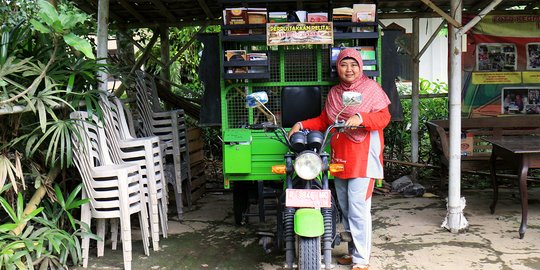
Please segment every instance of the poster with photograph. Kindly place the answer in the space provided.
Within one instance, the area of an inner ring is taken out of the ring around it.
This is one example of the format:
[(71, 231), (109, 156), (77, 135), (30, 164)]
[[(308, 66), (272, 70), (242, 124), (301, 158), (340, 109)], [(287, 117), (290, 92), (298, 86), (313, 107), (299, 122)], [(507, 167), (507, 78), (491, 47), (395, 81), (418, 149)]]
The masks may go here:
[(540, 70), (540, 43), (528, 43), (526, 47), (527, 47), (527, 70)]
[(540, 114), (540, 87), (506, 87), (502, 89), (501, 98), (501, 105), (502, 114)]
[(476, 68), (477, 71), (515, 71), (517, 68), (517, 53), (515, 44), (509, 43), (481, 43), (477, 45), (476, 52), (477, 65)]

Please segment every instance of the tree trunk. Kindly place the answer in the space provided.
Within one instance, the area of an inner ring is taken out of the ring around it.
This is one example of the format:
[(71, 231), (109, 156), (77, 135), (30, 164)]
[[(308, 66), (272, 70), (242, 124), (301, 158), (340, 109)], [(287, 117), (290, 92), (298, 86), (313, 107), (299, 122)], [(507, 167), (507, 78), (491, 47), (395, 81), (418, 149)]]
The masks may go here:
[[(42, 184), (36, 191), (26, 206), (23, 213), (23, 217), (35, 210), (41, 202), (46, 194), (46, 183), (42, 183)], [(45, 182), (49, 182), (53, 180), (60, 174), (61, 170), (60, 166), (58, 165), (51, 169), (47, 175)], [(21, 224), (11, 231), (13, 235), (19, 235), (24, 229), (26, 225), (26, 222)]]

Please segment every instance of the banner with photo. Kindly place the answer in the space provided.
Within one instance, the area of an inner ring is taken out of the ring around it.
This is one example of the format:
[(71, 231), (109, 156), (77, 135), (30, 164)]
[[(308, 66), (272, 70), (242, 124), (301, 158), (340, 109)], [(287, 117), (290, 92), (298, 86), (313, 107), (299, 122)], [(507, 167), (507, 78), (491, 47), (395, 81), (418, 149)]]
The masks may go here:
[[(540, 71), (540, 15), (536, 14), (532, 15), (489, 15), (484, 17), (472, 30), (467, 33), (467, 51), (463, 53), (463, 69), (471, 71), (508, 72), (517, 71)], [(473, 17), (467, 17), (463, 22), (465, 23)]]

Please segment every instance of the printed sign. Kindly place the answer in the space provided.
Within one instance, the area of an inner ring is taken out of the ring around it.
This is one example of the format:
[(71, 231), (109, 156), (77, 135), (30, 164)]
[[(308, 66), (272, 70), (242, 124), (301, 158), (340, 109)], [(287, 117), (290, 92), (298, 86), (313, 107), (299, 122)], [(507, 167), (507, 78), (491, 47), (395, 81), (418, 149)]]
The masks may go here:
[(521, 72), (473, 72), (472, 77), (472, 83), (475, 84), (517, 84), (522, 82), (521, 76)]
[(267, 23), (267, 46), (284, 45), (316, 44), (333, 44), (333, 26), (332, 22), (312, 22), (304, 23), (293, 22), (289, 23)]
[(526, 72), (522, 72), (523, 82), (524, 83), (531, 83), (540, 84), (540, 72), (528, 71)]

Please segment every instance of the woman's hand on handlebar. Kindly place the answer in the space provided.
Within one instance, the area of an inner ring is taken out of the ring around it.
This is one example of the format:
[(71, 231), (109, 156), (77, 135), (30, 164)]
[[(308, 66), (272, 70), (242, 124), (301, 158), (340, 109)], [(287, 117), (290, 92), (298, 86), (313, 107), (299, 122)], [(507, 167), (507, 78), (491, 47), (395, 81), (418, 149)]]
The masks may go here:
[(348, 119), (345, 124), (347, 126), (352, 126), (353, 128), (353, 129), (360, 126), (363, 122), (363, 120), (360, 114), (355, 114)]
[(288, 137), (290, 138), (293, 133), (300, 131), (302, 127), (300, 123), (298, 122), (294, 124), (288, 133)]

